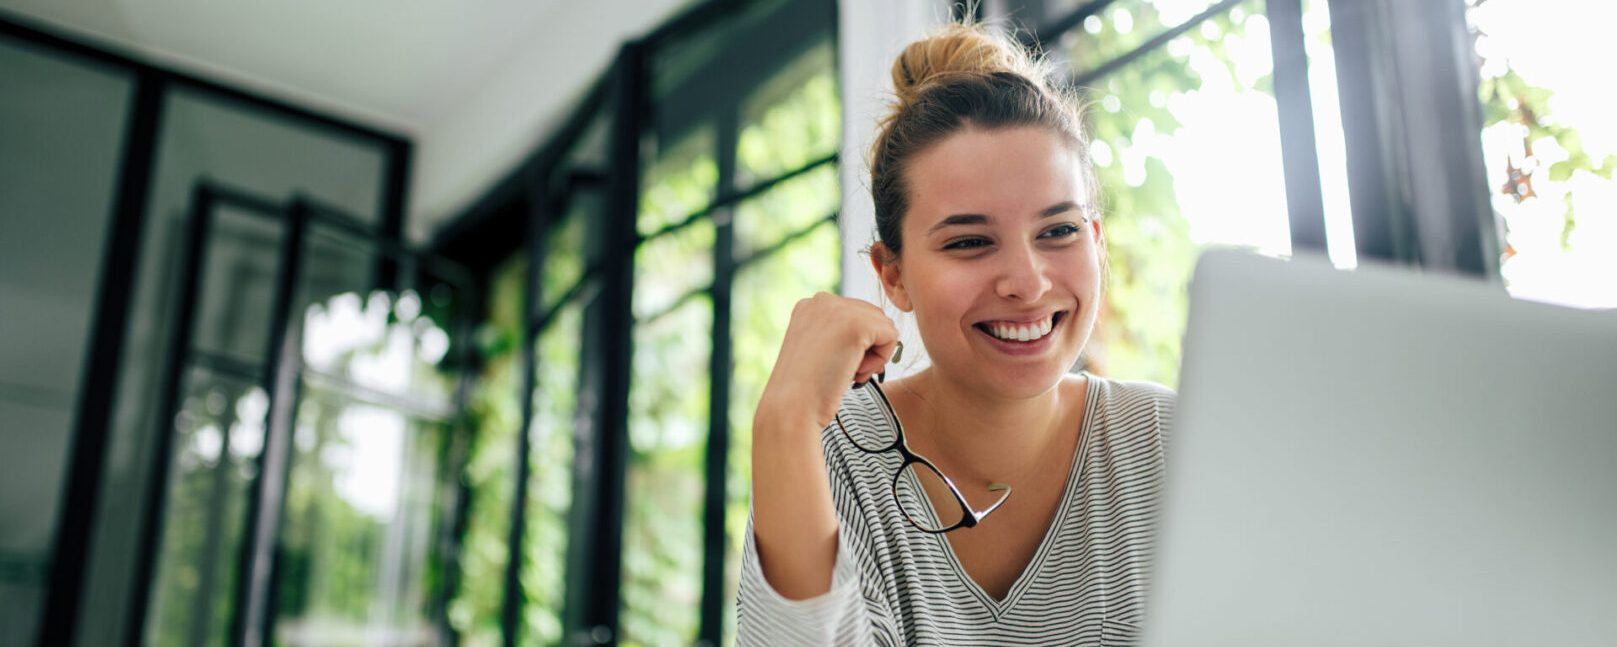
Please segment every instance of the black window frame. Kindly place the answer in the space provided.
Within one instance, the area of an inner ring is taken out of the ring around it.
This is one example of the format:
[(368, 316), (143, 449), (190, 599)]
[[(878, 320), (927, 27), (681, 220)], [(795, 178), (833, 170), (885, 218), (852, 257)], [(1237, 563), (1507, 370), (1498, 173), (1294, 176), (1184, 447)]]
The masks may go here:
[[(804, 33), (792, 20), (804, 12), (825, 12), (831, 45), (836, 43), (836, 3), (830, 0), (710, 0), (685, 11), (648, 35), (625, 43), (607, 72), (593, 84), (550, 140), (441, 231), (430, 248), (434, 253), (475, 265), (486, 277), (496, 263), (520, 251), (528, 256), (520, 401), (522, 425), (515, 450), (517, 465), (501, 618), (503, 645), (514, 647), (521, 638), (523, 541), (532, 455), (533, 394), (537, 387), (535, 341), (564, 307), (588, 304), (581, 356), (581, 388), (599, 394), (593, 406), (581, 403), (579, 416), (590, 419), (589, 432), (574, 432), (585, 469), (576, 470), (567, 566), (563, 641), (581, 644), (616, 643), (619, 632), (622, 536), (624, 522), (631, 345), (634, 327), (667, 314), (695, 298), (710, 297), (713, 310), (703, 524), (702, 596), (697, 641), (710, 646), (724, 643), (727, 475), (729, 470), (730, 322), (731, 287), (738, 270), (767, 258), (811, 232), (839, 222), (836, 210), (739, 259), (735, 255), (732, 213), (736, 206), (806, 173), (841, 163), (836, 152), (737, 188), (735, 152), (745, 92), (827, 37), (827, 32)], [(643, 160), (641, 142), (659, 126), (674, 131), (657, 134), (676, 137), (686, 126), (652, 123), (650, 61), (658, 52), (724, 23), (736, 14), (763, 5), (778, 6), (777, 29), (755, 28), (737, 38), (747, 41), (749, 80), (729, 82), (744, 91), (713, 99), (714, 92), (693, 90), (682, 94), (709, 98), (707, 103), (676, 109), (674, 122), (716, 124), (713, 146), (719, 169), (716, 193), (706, 205), (655, 231), (640, 233), (637, 220)], [(638, 318), (633, 315), (634, 254), (640, 245), (709, 221), (715, 226), (713, 281), (684, 293), (663, 309)], [(561, 224), (572, 198), (580, 191), (604, 191), (602, 245), (586, 262), (583, 275), (556, 298), (541, 293), (547, 239)], [(570, 164), (568, 160), (600, 118), (609, 118), (605, 166)], [(792, 43), (781, 34), (797, 35), (802, 42)]]
[[(354, 224), (367, 236), (391, 251), (407, 249), (403, 236), (413, 143), (405, 136), (163, 65), (92, 39), (70, 36), (9, 11), (0, 11), (0, 39), (26, 44), (34, 51), (78, 64), (92, 64), (127, 76), (133, 83), (103, 254), (93, 304), (91, 327), (59, 500), (37, 643), (42, 646), (75, 645), (83, 617), (83, 602), (102, 492), (128, 328), (132, 314), (134, 289), (161, 138), (161, 124), (169, 99), (179, 91), (206, 97), (243, 110), (263, 114), (287, 125), (378, 148), (384, 158), (378, 206), (379, 217), (375, 224)], [(124, 618), (123, 641), (131, 647), (142, 643), (165, 493), (162, 483), (153, 486), (148, 468), (141, 518), (135, 532), (138, 546)], [(394, 255), (378, 254), (375, 277), (378, 287), (395, 284), (400, 267)], [(170, 348), (167, 362), (179, 362), (180, 348)], [(257, 631), (244, 628), (235, 634), (238, 642)]]

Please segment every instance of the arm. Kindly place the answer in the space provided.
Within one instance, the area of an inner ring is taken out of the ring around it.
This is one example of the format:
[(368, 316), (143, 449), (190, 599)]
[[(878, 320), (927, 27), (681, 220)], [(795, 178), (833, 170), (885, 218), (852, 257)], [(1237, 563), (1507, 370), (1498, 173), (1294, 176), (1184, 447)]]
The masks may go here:
[(838, 549), (837, 541), (839, 524), (835, 513), (818, 426), (800, 416), (772, 417), (761, 407), (753, 427), (753, 534), (763, 575), (778, 593), (788, 600), (804, 600), (822, 595), (830, 590)]
[[(883, 612), (866, 597), (874, 571), (868, 556), (855, 548), (869, 543), (869, 528), (860, 513), (859, 499), (851, 484), (835, 475), (847, 475), (846, 468), (832, 459), (830, 472), (824, 472), (834, 508), (830, 541), (831, 557), (823, 591), (810, 597), (787, 596), (773, 585), (776, 575), (765, 576), (768, 559), (760, 559), (761, 535), (757, 532), (758, 506), (754, 506), (745, 537), (737, 604), (738, 647), (814, 645), (874, 645), (882, 624), (873, 620)], [(834, 430), (824, 431), (825, 444), (835, 442)], [(822, 444), (815, 456), (832, 450)], [(795, 556), (788, 554), (783, 559), (793, 562)], [(796, 510), (788, 509), (783, 513), (792, 515)]]
[(820, 293), (795, 305), (780, 352), (753, 419), (753, 521), (761, 566), (769, 584), (787, 598), (800, 600), (822, 595), (830, 589), (832, 570), (836, 560), (838, 523), (819, 433), (831, 423), (851, 383), (869, 378), (884, 367), (898, 340), (897, 328), (881, 309), (867, 302)]
[(829, 425), (851, 382), (868, 378), (884, 366), (898, 337), (895, 325), (873, 304), (822, 293), (797, 304), (768, 384), (753, 419), (753, 502), (738, 605), (741, 644), (845, 644), (871, 641), (855, 560), (846, 548), (846, 527), (839, 521), (820, 433)]

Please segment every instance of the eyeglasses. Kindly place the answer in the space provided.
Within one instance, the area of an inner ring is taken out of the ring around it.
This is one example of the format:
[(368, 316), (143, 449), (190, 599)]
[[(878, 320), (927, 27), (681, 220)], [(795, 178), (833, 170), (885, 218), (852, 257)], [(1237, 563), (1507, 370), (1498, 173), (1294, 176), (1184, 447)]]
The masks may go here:
[[(959, 488), (928, 459), (911, 451), (906, 442), (902, 428), (890, 403), (878, 384), (885, 377), (879, 374), (871, 380), (854, 384), (853, 389), (869, 392), (868, 402), (855, 402), (855, 408), (873, 409), (884, 425), (861, 424), (856, 419), (853, 432), (838, 413), (834, 419), (851, 445), (866, 453), (875, 454), (896, 450), (904, 460), (893, 477), (892, 487), (895, 499), (907, 520), (918, 529), (928, 533), (946, 533), (957, 529), (974, 527), (1006, 501), (1012, 492), (1011, 486), (1001, 483), (991, 483), (986, 486), (988, 491), (1001, 493), (996, 501), (985, 509), (978, 510), (971, 507)], [(952, 495), (959, 509), (936, 510), (929, 503), (928, 491), (936, 491), (945, 487)]]

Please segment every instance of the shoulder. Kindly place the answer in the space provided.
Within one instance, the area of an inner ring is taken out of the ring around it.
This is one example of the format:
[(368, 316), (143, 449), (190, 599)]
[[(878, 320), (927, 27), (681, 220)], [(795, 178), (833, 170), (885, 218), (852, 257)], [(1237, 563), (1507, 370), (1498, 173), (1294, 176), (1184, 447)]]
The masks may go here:
[(1090, 396), (1098, 399), (1097, 405), (1108, 408), (1146, 406), (1172, 408), (1177, 400), (1177, 394), (1173, 389), (1161, 384), (1147, 381), (1115, 379), (1089, 374), (1083, 374), (1090, 383)]
[(1088, 407), (1091, 414), (1098, 415), (1110, 434), (1155, 436), (1165, 443), (1169, 435), (1177, 401), (1177, 394), (1172, 388), (1153, 382), (1111, 379), (1092, 375), (1087, 378), (1094, 382), (1089, 392), (1095, 400)]

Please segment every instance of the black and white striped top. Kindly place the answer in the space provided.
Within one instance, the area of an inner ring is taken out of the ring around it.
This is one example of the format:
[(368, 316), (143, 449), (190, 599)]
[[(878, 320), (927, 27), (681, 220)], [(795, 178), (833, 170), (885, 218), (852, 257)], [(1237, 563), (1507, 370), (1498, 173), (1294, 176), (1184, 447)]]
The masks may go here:
[[(901, 459), (896, 451), (869, 455), (851, 447), (834, 424), (821, 434), (840, 526), (839, 549), (830, 592), (805, 601), (786, 600), (769, 586), (759, 566), (755, 541), (749, 522), (738, 593), (738, 646), (845, 645), (1127, 645), (1136, 642), (1142, 617), (1157, 500), (1163, 477), (1164, 438), (1176, 395), (1158, 384), (1109, 380), (1090, 375), (1080, 442), (1056, 517), (1029, 564), (1002, 602), (989, 597), (964, 571), (943, 536), (923, 533), (904, 520), (892, 496), (891, 478)], [(840, 414), (862, 418), (865, 429), (881, 420), (877, 413), (857, 404), (866, 399), (849, 392)]]

